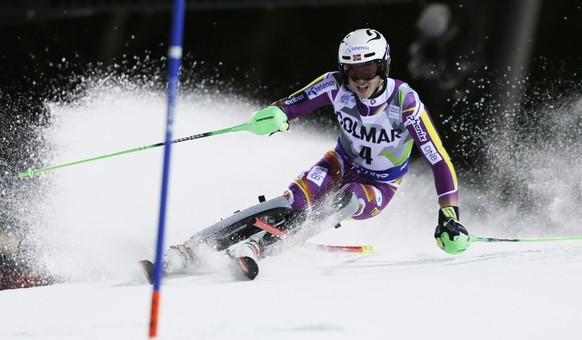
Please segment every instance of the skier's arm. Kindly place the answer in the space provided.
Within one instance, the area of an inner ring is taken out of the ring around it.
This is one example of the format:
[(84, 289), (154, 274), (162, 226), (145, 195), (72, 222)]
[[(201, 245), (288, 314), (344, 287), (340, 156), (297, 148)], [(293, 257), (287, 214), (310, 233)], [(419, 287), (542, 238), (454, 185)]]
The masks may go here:
[(305, 87), (285, 98), (275, 101), (272, 105), (280, 107), (285, 113), (290, 121), (291, 120), (313, 111), (321, 107), (332, 104), (332, 97), (337, 91), (340, 85), (340, 78), (338, 72), (330, 72), (319, 77)]
[(272, 133), (279, 131), (285, 132), (289, 126), (287, 122), (300, 116), (308, 113), (320, 107), (331, 104), (331, 99), (335, 90), (336, 93), (339, 86), (335, 73), (326, 73), (318, 78), (302, 89), (285, 98), (281, 99), (262, 109), (256, 112), (255, 115), (260, 114), (268, 115), (277, 113), (277, 111), (281, 111), (285, 114), (286, 118), (285, 126), (276, 131), (272, 131)]
[(444, 148), (436, 129), (426, 109), (415, 92), (407, 93), (404, 103), (402, 112), (404, 123), (422, 154), (425, 159), (431, 167), (434, 175), (435, 185), (438, 197), (438, 202), (441, 208), (449, 206), (458, 206), (458, 198), (457, 179), (455, 170), (447, 152)]
[(458, 193), (457, 178), (453, 165), (447, 152), (443, 146), (439, 135), (426, 109), (415, 92), (409, 92), (404, 99), (402, 114), (405, 124), (420, 151), (432, 169), (440, 207), (437, 227), (434, 234), (438, 246), (448, 253), (454, 254), (463, 252), (469, 245), (467, 229), (459, 222)]

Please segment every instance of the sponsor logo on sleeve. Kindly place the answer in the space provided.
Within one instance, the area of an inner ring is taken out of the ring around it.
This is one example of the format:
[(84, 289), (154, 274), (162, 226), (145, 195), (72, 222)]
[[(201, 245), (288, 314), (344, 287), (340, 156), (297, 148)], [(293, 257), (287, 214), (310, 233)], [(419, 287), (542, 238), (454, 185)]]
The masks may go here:
[(287, 106), (302, 102), (303, 101), (306, 99), (305, 94), (301, 93), (301, 94), (291, 97), (283, 101), (284, 105), (288, 105)]
[(316, 97), (322, 93), (330, 90), (337, 89), (337, 87), (336, 83), (334, 79), (329, 80), (324, 82), (320, 82), (312, 86), (306, 90), (307, 95), (309, 99), (312, 99)]
[(437, 151), (434, 145), (431, 141), (429, 141), (420, 147), (425, 156), (429, 161), (433, 165), (442, 160), (442, 158), (438, 152)]
[(404, 125), (408, 125), (412, 124), (415, 131), (420, 141), (423, 142), (427, 141), (427, 134), (422, 128), (420, 125), (420, 121), (418, 117), (410, 116), (408, 118), (407, 116), (407, 121)]
[(327, 174), (328, 169), (320, 166), (314, 166), (308, 174), (306, 178), (310, 181), (314, 183), (318, 186), (321, 186)]

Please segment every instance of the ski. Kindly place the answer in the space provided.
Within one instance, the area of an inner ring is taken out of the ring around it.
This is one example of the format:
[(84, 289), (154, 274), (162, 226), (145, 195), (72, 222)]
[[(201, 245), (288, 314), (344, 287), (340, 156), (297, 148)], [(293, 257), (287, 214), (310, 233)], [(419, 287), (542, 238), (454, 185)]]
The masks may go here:
[(263, 230), (280, 238), (288, 240), (296, 244), (301, 246), (315, 249), (330, 252), (337, 252), (366, 253), (370, 253), (374, 252), (374, 247), (369, 245), (358, 246), (338, 245), (325, 245), (315, 244), (309, 243), (303, 240), (293, 236), (286, 232), (258, 218), (256, 218), (253, 225)]
[(137, 262), (140, 266), (149, 283), (152, 284), (154, 283), (154, 265), (151, 261), (147, 260), (141, 260)]
[[(244, 256), (239, 257), (232, 259), (232, 273), (236, 279), (241, 280), (254, 280), (259, 272), (259, 267), (257, 261), (250, 257)], [(144, 275), (150, 284), (154, 284), (154, 265), (151, 261), (147, 260), (139, 260), (138, 263)]]

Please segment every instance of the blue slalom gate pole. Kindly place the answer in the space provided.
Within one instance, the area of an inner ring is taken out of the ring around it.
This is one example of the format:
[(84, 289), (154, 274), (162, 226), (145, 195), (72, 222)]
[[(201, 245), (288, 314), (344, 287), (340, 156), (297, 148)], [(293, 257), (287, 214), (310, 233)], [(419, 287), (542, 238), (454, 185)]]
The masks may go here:
[(170, 41), (170, 45), (168, 51), (168, 85), (167, 96), (168, 100), (164, 159), (159, 217), (155, 264), (154, 271), (154, 281), (151, 308), (150, 318), (149, 339), (157, 339), (158, 314), (160, 299), (160, 286), (162, 274), (162, 258), (164, 250), (164, 241), (167, 199), (172, 141), (172, 135), (174, 115), (179, 84), (179, 74), (182, 55), (182, 49), (184, 22), (185, 0), (174, 0), (172, 15), (172, 23)]

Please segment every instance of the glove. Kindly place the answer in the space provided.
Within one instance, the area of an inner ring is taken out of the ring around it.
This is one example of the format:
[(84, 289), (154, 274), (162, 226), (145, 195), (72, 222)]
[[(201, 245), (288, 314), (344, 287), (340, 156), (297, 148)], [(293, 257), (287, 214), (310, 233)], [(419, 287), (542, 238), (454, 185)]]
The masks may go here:
[(464, 252), (469, 247), (470, 243), (469, 235), (465, 227), (458, 221), (459, 217), (459, 209), (455, 206), (451, 206), (449, 207), (444, 207), (439, 210), (439, 217), (438, 224), (435, 230), (434, 236), (436, 240), (437, 245), (447, 253), (450, 254), (458, 254)]
[(269, 106), (255, 112), (248, 124), (247, 130), (258, 135), (262, 135), (267, 134), (271, 135), (277, 132), (283, 132), (287, 131), (289, 126), (286, 114), (279, 106)]

